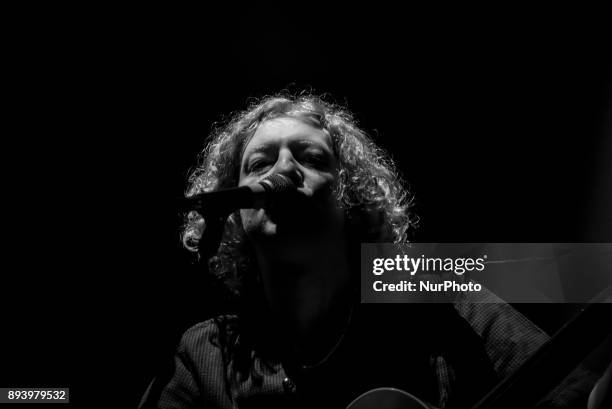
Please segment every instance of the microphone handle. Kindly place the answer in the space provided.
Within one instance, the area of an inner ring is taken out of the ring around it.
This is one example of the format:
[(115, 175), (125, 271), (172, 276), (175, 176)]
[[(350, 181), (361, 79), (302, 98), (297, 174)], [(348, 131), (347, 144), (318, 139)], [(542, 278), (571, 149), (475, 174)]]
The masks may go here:
[(253, 190), (249, 185), (240, 187), (225, 189), (203, 193), (187, 199), (187, 205), (190, 210), (195, 210), (204, 216), (226, 216), (239, 209), (244, 208), (251, 208), (255, 206), (257, 201), (256, 196)]

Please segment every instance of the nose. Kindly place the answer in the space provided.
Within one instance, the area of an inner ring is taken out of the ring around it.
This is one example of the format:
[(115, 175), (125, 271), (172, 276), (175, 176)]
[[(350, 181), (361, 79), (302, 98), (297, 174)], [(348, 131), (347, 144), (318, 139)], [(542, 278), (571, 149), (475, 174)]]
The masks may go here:
[(291, 153), (286, 150), (282, 150), (279, 154), (278, 160), (272, 173), (277, 173), (286, 176), (294, 183), (297, 188), (303, 186), (304, 177)]

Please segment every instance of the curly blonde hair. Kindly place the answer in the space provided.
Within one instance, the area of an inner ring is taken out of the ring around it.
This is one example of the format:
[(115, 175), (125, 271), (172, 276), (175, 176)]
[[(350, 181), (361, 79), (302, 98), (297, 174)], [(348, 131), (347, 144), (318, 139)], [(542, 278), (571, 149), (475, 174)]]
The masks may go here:
[[(260, 124), (267, 120), (280, 117), (295, 118), (317, 128), (327, 131), (331, 137), (334, 153), (339, 163), (339, 176), (334, 190), (336, 199), (348, 215), (349, 224), (359, 230), (353, 237), (361, 241), (382, 241), (398, 243), (405, 242), (410, 228), (415, 226), (417, 219), (411, 212), (412, 197), (406, 188), (390, 156), (382, 149), (359, 127), (351, 113), (339, 105), (325, 101), (321, 96), (277, 94), (254, 102), (244, 111), (236, 113), (224, 124), (213, 131), (206, 146), (200, 157), (200, 162), (189, 178), (188, 197), (204, 192), (238, 185), (241, 159), (244, 149)], [(209, 260), (210, 271), (224, 281), (233, 294), (239, 296), (246, 272), (250, 266), (239, 214), (237, 211), (227, 219), (218, 253)], [(206, 225), (204, 219), (197, 212), (189, 212), (182, 233), (184, 247), (196, 253)]]
[[(238, 186), (241, 159), (245, 148), (260, 124), (270, 119), (282, 117), (294, 118), (329, 133), (338, 165), (338, 178), (334, 187), (335, 199), (345, 211), (349, 252), (358, 254), (361, 242), (406, 242), (411, 228), (415, 227), (418, 220), (411, 211), (412, 199), (389, 155), (374, 142), (358, 125), (351, 113), (343, 107), (325, 100), (321, 97), (307, 94), (293, 95), (282, 93), (254, 101), (246, 111), (239, 112), (213, 131), (201, 155), (199, 164), (189, 178), (188, 197), (207, 191)], [(276, 345), (275, 326), (267, 320), (269, 316), (252, 250), (243, 230), (239, 211), (230, 215), (224, 225), (219, 248), (209, 260), (208, 255), (200, 246), (207, 224), (200, 214), (193, 211), (187, 214), (182, 232), (183, 246), (199, 255), (199, 261), (208, 262), (208, 270), (224, 284), (237, 308), (237, 315), (224, 315), (213, 318), (220, 332), (210, 340), (222, 349), (227, 371), (227, 385), (249, 374), (257, 381), (261, 381), (262, 373), (272, 369), (265, 363), (280, 350)], [(355, 263), (360, 257), (350, 257), (349, 262)], [(356, 273), (352, 284), (359, 283)]]

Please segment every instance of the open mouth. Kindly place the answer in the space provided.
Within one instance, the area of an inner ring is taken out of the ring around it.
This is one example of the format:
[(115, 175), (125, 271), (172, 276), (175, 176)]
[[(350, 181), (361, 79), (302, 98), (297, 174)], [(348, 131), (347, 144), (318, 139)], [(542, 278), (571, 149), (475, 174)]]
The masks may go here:
[(316, 200), (299, 192), (293, 192), (281, 196), (265, 207), (266, 212), (272, 221), (276, 223), (284, 223), (299, 224), (317, 217), (321, 211), (321, 206)]
[(301, 193), (297, 193), (275, 201), (265, 208), (266, 213), (270, 221), (276, 224), (278, 233), (282, 235), (291, 235), (296, 234), (309, 236), (312, 234), (319, 234), (323, 229), (327, 228), (330, 216), (327, 211), (329, 207), (322, 203), (321, 198), (307, 196)]
[(299, 215), (303, 212), (308, 211), (312, 204), (308, 203), (311, 201), (307, 196), (299, 193), (293, 192), (281, 195), (265, 207), (266, 213), (273, 218), (284, 218), (288, 216), (294, 217)]

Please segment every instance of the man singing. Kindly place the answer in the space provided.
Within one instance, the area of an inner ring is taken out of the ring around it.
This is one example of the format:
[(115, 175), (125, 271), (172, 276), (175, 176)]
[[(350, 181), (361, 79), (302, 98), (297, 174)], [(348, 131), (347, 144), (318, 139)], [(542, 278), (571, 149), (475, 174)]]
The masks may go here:
[[(197, 253), (210, 272), (223, 281), (236, 306), (236, 314), (220, 316), (194, 326), (185, 333), (176, 354), (174, 372), (157, 393), (150, 392), (142, 404), (162, 408), (308, 408), (323, 407), (344, 408), (360, 394), (378, 387), (397, 387), (438, 408), (468, 408), (544, 343), (548, 336), (506, 304), (447, 304), (361, 305), (359, 298), (359, 245), (363, 242), (405, 243), (417, 221), (411, 210), (411, 198), (388, 155), (365, 134), (347, 110), (316, 97), (279, 95), (262, 99), (215, 131), (203, 153), (203, 161), (190, 178), (189, 196), (225, 188), (252, 185), (272, 175), (282, 175), (296, 186), (295, 194), (284, 196), (260, 208), (240, 210), (223, 219), (221, 242), (211, 253), (202, 250), (207, 229), (213, 229), (218, 220), (207, 220), (195, 211), (188, 215), (183, 234), (185, 248)], [(588, 394), (575, 392), (581, 388), (568, 385), (553, 397), (540, 403), (541, 407), (587, 407)]]

